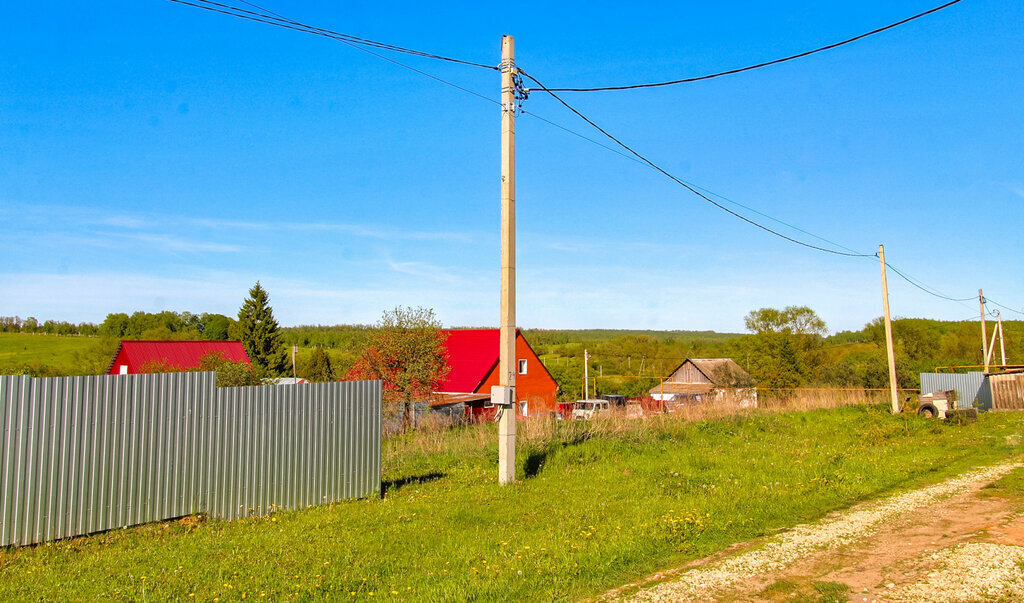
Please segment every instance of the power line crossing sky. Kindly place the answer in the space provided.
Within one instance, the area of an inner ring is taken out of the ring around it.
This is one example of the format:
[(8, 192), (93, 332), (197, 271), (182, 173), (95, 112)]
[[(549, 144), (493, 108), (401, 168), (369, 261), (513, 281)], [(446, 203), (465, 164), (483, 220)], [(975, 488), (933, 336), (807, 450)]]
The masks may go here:
[[(102, 12), (69, 3), (15, 6), (0, 28), (0, 141), (0, 213), (7, 232), (0, 246), (0, 314), (99, 321), (107, 312), (168, 309), (233, 313), (253, 280), (262, 279), (284, 324), (373, 322), (383, 308), (401, 304), (433, 306), (448, 325), (484, 325), (497, 323), (499, 125), (497, 72), (405, 54), (388, 56), (464, 91), (329, 40), (164, 2), (121, 2)], [(816, 244), (802, 231), (863, 253), (884, 242), (888, 261), (932, 290), (960, 299), (980, 288), (1010, 308), (1023, 309), (1024, 290), (1009, 268), (1021, 256), (1022, 135), (1020, 31), (1024, 8), (1004, 2), (967, 1), (850, 45), (771, 67), (677, 87), (577, 95), (565, 100), (674, 176), (742, 205), (723, 204), (765, 224), (764, 214), (800, 228), (786, 233)], [(762, 306), (811, 305), (835, 329), (858, 328), (881, 312), (877, 262), (833, 257), (786, 243), (723, 213), (645, 167), (562, 130), (568, 128), (600, 142), (562, 106), (534, 89), (517, 124), (520, 321), (523, 326), (741, 330), (745, 312)], [(305, 24), (489, 66), (498, 63), (500, 34), (517, 36), (517, 63), (548, 85), (660, 81), (733, 68), (821, 47), (935, 7), (933, 3), (745, 3), (739, 8), (680, 2), (641, 7), (612, 4), (519, 5), (509, 18), (467, 3), (436, 7), (398, 3), (353, 8), (332, 2), (271, 3), (259, 4)], [(889, 276), (895, 315), (961, 319), (970, 303), (943, 300)]]

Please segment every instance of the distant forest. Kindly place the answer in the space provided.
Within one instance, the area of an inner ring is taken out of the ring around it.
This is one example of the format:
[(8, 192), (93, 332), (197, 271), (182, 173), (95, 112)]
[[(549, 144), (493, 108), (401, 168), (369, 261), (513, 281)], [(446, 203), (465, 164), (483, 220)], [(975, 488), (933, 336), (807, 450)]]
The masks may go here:
[[(563, 399), (573, 399), (581, 394), (584, 350), (590, 353), (589, 376), (597, 377), (599, 392), (641, 396), (687, 358), (731, 358), (748, 371), (761, 388), (823, 387), (887, 387), (888, 376), (884, 350), (884, 329), (879, 318), (859, 330), (826, 335), (717, 333), (713, 331), (589, 330), (523, 329), (524, 334), (561, 387)], [(48, 364), (15, 355), (18, 361), (0, 360), (0, 371), (44, 375), (94, 373), (105, 368), (118, 339), (229, 339), (233, 318), (218, 314), (167, 311), (158, 313), (109, 314), (101, 324), (40, 321), (34, 318), (0, 317), (0, 333), (26, 333), (87, 337), (94, 343), (68, 352)], [(918, 388), (920, 372), (932, 372), (938, 367), (982, 365), (980, 324), (976, 321), (953, 322), (924, 319), (898, 319), (893, 322), (899, 386)], [(342, 375), (364, 351), (367, 333), (374, 327), (365, 325), (303, 326), (281, 327), (285, 345), (300, 347), (297, 363), (300, 376), (314, 346), (327, 350), (337, 374)], [(1008, 365), (1024, 365), (1024, 321), (1004, 321), (1004, 346)], [(7, 358), (3, 348), (15, 345), (8, 337), (0, 339), (0, 359)], [(1001, 363), (1000, 342), (995, 342), (993, 364)], [(23, 355), (31, 349), (22, 340), (18, 341)], [(987, 330), (992, 337), (994, 321)]]

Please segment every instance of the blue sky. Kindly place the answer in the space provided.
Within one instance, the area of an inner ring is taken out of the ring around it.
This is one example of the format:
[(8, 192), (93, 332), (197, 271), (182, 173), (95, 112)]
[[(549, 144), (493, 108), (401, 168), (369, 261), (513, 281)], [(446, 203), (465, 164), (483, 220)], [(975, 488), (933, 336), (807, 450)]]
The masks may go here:
[[(496, 105), (337, 42), (156, 0), (96, 3), (13, 3), (0, 27), (0, 314), (99, 322), (109, 312), (164, 309), (235, 314), (252, 282), (263, 281), (282, 324), (373, 323), (385, 307), (431, 306), (447, 326), (498, 324), (500, 114)], [(854, 44), (781, 65), (704, 82), (651, 90), (563, 95), (584, 113), (679, 177), (859, 252), (872, 253), (884, 242), (889, 262), (950, 296), (969, 297), (980, 287), (994, 300), (1024, 310), (1024, 288), (1019, 277), (1024, 176), (1024, 28), (1024, 3), (966, 0), (946, 10)], [(809, 305), (835, 330), (858, 328), (881, 313), (878, 261), (830, 256), (779, 240), (711, 206), (646, 167), (540, 121), (531, 112), (592, 138), (600, 136), (540, 92), (533, 92), (517, 122), (518, 316), (523, 327), (569, 328), (706, 329), (741, 332), (745, 313), (765, 306)], [(515, 35), (518, 65), (550, 86), (601, 86), (677, 78), (738, 67), (838, 41), (931, 8), (938, 2), (589, 2), (486, 4), (264, 2), (263, 6), (308, 23), (363, 37), (489, 64), (500, 61), (500, 35)], [(961, 320), (977, 316), (977, 303), (937, 300), (890, 274), (893, 315)], [(500, 76), (492, 71), (400, 55), (388, 56), (495, 100)]]

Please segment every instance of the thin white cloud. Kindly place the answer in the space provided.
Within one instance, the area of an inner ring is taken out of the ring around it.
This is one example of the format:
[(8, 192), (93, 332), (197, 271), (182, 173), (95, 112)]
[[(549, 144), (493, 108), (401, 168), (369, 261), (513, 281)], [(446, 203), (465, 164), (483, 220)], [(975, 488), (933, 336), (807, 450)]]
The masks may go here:
[(469, 242), (473, 237), (468, 233), (450, 232), (406, 231), (399, 229), (375, 228), (363, 225), (321, 222), (285, 222), (224, 220), (215, 218), (194, 218), (187, 221), (194, 226), (212, 229), (226, 229), (268, 231), (342, 232), (360, 237), (384, 240), (436, 240)]
[(138, 229), (148, 225), (148, 221), (139, 218), (128, 216), (111, 216), (98, 219), (92, 222), (94, 224), (134, 229)]
[(150, 244), (155, 247), (161, 248), (168, 251), (177, 251), (189, 253), (239, 253), (244, 249), (236, 245), (225, 244), (213, 242), (188, 240), (171, 235), (159, 234), (136, 233), (132, 234), (119, 235), (126, 238)]
[(449, 269), (423, 262), (415, 261), (395, 261), (390, 259), (386, 259), (387, 266), (393, 271), (401, 274), (423, 278), (436, 283), (455, 284), (459, 284), (468, 283), (468, 280), (453, 269)]
[(106, 249), (117, 249), (125, 247), (123, 241), (128, 240), (164, 252), (181, 252), (193, 254), (210, 253), (239, 253), (245, 250), (242, 246), (206, 241), (188, 239), (167, 234), (136, 232), (123, 233), (119, 232), (96, 232), (77, 235), (64, 235), (60, 234), (48, 235), (61, 245), (70, 248), (76, 246), (87, 246)]
[(89, 208), (66, 206), (25, 205), (17, 207), (7, 207), (5, 213), (25, 215), (37, 220), (45, 220), (49, 225), (58, 222), (80, 225), (106, 226), (131, 230), (150, 229), (172, 225), (219, 230), (318, 232), (341, 232), (357, 237), (382, 240), (471, 242), (475, 234), (468, 232), (432, 231), (420, 231), (370, 225), (325, 222), (261, 221), (232, 220), (213, 217), (197, 217), (174, 215), (149, 215), (142, 217), (129, 214), (101, 215)]

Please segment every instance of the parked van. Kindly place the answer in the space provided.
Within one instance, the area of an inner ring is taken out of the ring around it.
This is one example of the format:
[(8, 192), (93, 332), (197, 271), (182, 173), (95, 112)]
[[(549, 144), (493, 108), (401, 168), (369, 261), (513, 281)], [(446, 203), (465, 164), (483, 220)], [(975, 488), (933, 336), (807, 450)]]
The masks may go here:
[(587, 420), (591, 419), (596, 415), (606, 415), (610, 413), (610, 406), (608, 400), (598, 399), (590, 399), (575, 402), (572, 414), (572, 420)]

